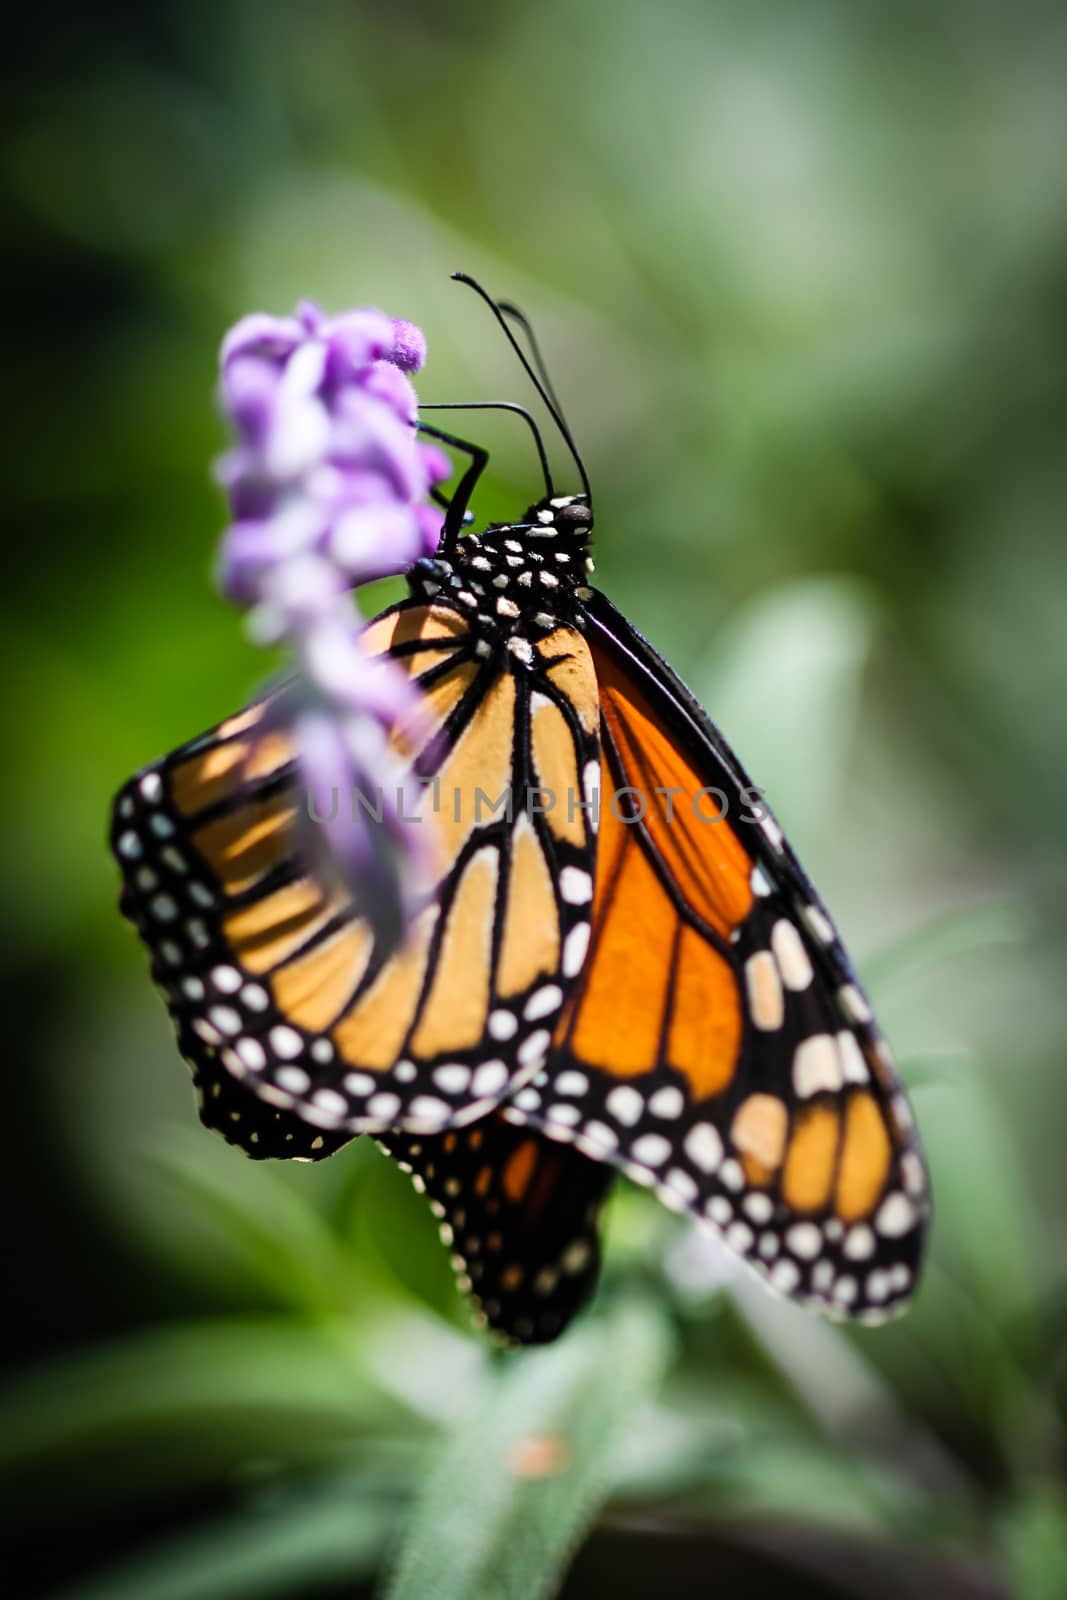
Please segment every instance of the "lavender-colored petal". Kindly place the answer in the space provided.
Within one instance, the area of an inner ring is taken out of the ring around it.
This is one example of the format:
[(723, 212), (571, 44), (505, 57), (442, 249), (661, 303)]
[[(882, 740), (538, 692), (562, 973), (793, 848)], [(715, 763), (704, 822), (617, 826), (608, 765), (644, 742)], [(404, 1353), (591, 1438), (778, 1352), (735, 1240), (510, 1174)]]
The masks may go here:
[(383, 509), (397, 505), (394, 486), (385, 475), (373, 469), (328, 461), (312, 469), (305, 477), (304, 484), (308, 497), (339, 514), (346, 508), (360, 506), (377, 506)]
[(329, 374), (331, 383), (342, 383), (352, 378), (368, 365), (389, 355), (393, 347), (394, 338), (391, 320), (378, 310), (368, 309), (345, 313), (324, 323), (321, 333), (328, 350)]
[(237, 606), (252, 605), (260, 595), (263, 580), (277, 559), (275, 544), (269, 523), (262, 521), (240, 521), (232, 524), (226, 529), (217, 559), (217, 581), (225, 597)]
[(357, 585), (389, 576), (409, 566), (424, 553), (422, 533), (414, 508), (395, 505), (356, 507), (345, 511), (337, 518), (327, 539), (326, 548), (330, 556)]
[[(285, 612), (285, 588), (298, 582), (299, 564), (294, 558), (312, 550), (326, 526), (321, 510), (304, 501), (295, 501), (267, 518), (252, 518), (233, 523), (225, 532), (219, 552), (218, 579), (224, 593), (236, 605), (250, 605), (261, 599)], [(337, 595), (345, 587), (337, 574), (331, 593)]]
[(262, 602), (284, 618), (287, 633), (301, 636), (333, 625), (333, 620), (338, 614), (338, 602), (345, 592), (345, 579), (334, 563), (317, 554), (308, 553), (294, 556), (281, 562), (265, 576), (260, 588)]
[(362, 377), (361, 388), (365, 394), (372, 395), (389, 406), (407, 427), (414, 427), (418, 414), (418, 402), (414, 387), (398, 368), (386, 361), (379, 361), (368, 367)]
[(299, 322), (303, 333), (307, 335), (317, 335), (327, 320), (326, 315), (316, 302), (309, 299), (303, 299), (298, 304), (296, 310), (296, 318)]
[(439, 446), (419, 441), (416, 447), (417, 455), (422, 467), (426, 474), (429, 485), (433, 486), (446, 481), (452, 476), (454, 469), (450, 458)]
[(280, 393), (264, 447), (265, 468), (273, 477), (284, 482), (295, 479), (313, 467), (329, 448), (333, 430), (329, 414), (323, 402), (314, 395)]
[(426, 339), (420, 328), (405, 319), (394, 319), (393, 326), (394, 343), (390, 360), (403, 372), (414, 372), (420, 370), (425, 363), (427, 351)]
[(281, 371), (277, 364), (255, 355), (239, 354), (228, 362), (221, 380), (223, 402), (239, 433), (252, 445), (261, 445), (269, 427), (277, 397)]
[(412, 734), (425, 712), (423, 699), (400, 664), (367, 655), (360, 619), (349, 594), (352, 585), (403, 571), (437, 545), (442, 516), (424, 501), (431, 487), (453, 475), (448, 456), (416, 439), (417, 398), (404, 373), (418, 369), (426, 354), (420, 330), (371, 308), (329, 318), (312, 302), (302, 302), (294, 318), (246, 317), (223, 341), (221, 396), (241, 441), (215, 469), (234, 516), (220, 547), (218, 578), (224, 593), (247, 611), (249, 633), (258, 643), (288, 643), (297, 656), (296, 679), (275, 713), (295, 732), (301, 769), (319, 790), (382, 789), (379, 819), (318, 795), (321, 824), (308, 823), (309, 847), (340, 872), (382, 940), (400, 936), (405, 888), (416, 880), (426, 857), (420, 828), (409, 821), (419, 794), (388, 739)]
[(434, 505), (423, 504), (414, 508), (418, 521), (422, 545), (421, 555), (433, 556), (438, 548), (444, 523), (444, 513)]
[(388, 476), (398, 499), (409, 502), (416, 501), (425, 493), (425, 475), (415, 454), (412, 431), (382, 404), (368, 404), (366, 396), (348, 397), (336, 418), (330, 452), (336, 460), (381, 471)]
[(321, 395), (326, 378), (329, 349), (323, 338), (313, 338), (305, 341), (292, 355), (286, 364), (282, 376), (280, 397), (292, 401)]
[(254, 355), (273, 360), (283, 360), (292, 353), (304, 336), (304, 330), (296, 318), (280, 318), (261, 313), (252, 313), (239, 320), (229, 331), (223, 339), (220, 352), (220, 363), (224, 369), (237, 355)]
[[(357, 761), (344, 731), (330, 712), (310, 712), (299, 717), (294, 727), (299, 766), (306, 786), (306, 804), (297, 808), (310, 856), (322, 859), (324, 845), (326, 861), (321, 863), (336, 870), (352, 895), (357, 911), (370, 922), (379, 950), (387, 954), (400, 940), (403, 930), (402, 856), (394, 830), (376, 822), (373, 812), (379, 790), (377, 775), (383, 748), (374, 749), (369, 760)], [(367, 798), (371, 811), (357, 801), (360, 794)]]
[(225, 453), (214, 463), (214, 478), (227, 494), (232, 516), (237, 520), (260, 520), (269, 518), (277, 500), (277, 486), (266, 472), (260, 453), (243, 446)]
[(411, 713), (421, 700), (408, 675), (393, 662), (368, 657), (362, 647), (360, 631), (352, 625), (351, 615), (339, 615), (325, 620), (302, 639), (300, 646), (301, 659), (307, 679), (321, 697), (332, 701), (347, 714), (366, 714), (386, 726)]

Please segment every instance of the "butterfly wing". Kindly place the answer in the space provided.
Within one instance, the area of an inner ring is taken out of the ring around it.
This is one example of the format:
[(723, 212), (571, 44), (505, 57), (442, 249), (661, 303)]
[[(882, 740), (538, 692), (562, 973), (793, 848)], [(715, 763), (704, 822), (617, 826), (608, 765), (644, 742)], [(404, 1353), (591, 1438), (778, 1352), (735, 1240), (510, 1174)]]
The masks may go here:
[(527, 1129), (514, 1127), (494, 1113), (473, 1125), (441, 1135), (419, 1138), (389, 1133), (379, 1141), (427, 1196), (439, 1221), (442, 1239), (450, 1247), (459, 1288), (470, 1296), (485, 1323), (508, 1340), (525, 1344), (546, 1342), (556, 1337), (591, 1296), (601, 1263), (597, 1223), (614, 1170), (566, 1146), (542, 1139)]
[(425, 604), (413, 599), (384, 614), (366, 633), (367, 649), (401, 661), (423, 692), (418, 715), (396, 730), (395, 748), (426, 783), (419, 813), (436, 840), (434, 864), (405, 943), (394, 953), (381, 952), (345, 890), (308, 868), (295, 828), (302, 797), (289, 738), (272, 729), (262, 701), (130, 780), (116, 800), (111, 841), (123, 873), (123, 909), (144, 938), (184, 1049), (211, 1093), (220, 1069), (272, 1107), (330, 1134), (400, 1128), (423, 1133), (480, 1117), (542, 1065), (588, 923), (595, 837), (589, 813), (566, 805), (544, 813), (526, 800), (540, 788), (580, 790), (582, 773), (598, 761), (596, 683), (589, 651), (579, 632), (562, 626), (517, 657), (493, 631), (444, 601)]
[(520, 1088), (503, 1114), (615, 1165), (656, 1191), (665, 1204), (708, 1220), (776, 1289), (834, 1312), (878, 1321), (907, 1296), (916, 1278), (929, 1208), (927, 1179), (908, 1106), (890, 1055), (828, 915), (770, 813), (753, 809), (756, 793), (724, 740), (664, 662), (601, 594), (592, 592), (586, 621), (601, 694), (602, 802), (590, 952), (557, 1026), (546, 1080)]
[(209, 1053), (195, 1036), (178, 1032), (179, 1049), (191, 1067), (201, 1123), (253, 1159), (277, 1159), (314, 1162), (336, 1153), (355, 1136), (346, 1129), (326, 1129), (309, 1123), (290, 1110), (282, 1109), (248, 1091), (243, 1082), (225, 1069), (217, 1053)]

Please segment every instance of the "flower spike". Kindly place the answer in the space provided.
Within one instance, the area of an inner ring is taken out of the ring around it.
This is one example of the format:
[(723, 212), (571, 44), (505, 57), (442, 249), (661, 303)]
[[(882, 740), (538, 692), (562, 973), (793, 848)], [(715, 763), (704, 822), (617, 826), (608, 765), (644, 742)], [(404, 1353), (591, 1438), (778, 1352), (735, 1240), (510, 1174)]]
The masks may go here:
[[(452, 471), (447, 456), (417, 438), (418, 402), (409, 376), (425, 363), (426, 340), (416, 325), (367, 307), (331, 317), (307, 300), (288, 318), (256, 313), (241, 318), (225, 336), (220, 353), (220, 400), (235, 433), (235, 446), (217, 463), (217, 477), (228, 498), (232, 519), (221, 540), (217, 578), (224, 596), (247, 613), (249, 632), (259, 644), (287, 644), (294, 658), (295, 676), (272, 713), (294, 740), (308, 798), (308, 848), (339, 871), (384, 945), (397, 942), (403, 932), (406, 891), (424, 851), (421, 830), (404, 824), (415, 803), (389, 744), (388, 731), (414, 710), (411, 682), (399, 666), (368, 659), (359, 646), (364, 621), (350, 590), (362, 583), (402, 573), (437, 546), (442, 518), (427, 498)], [(355, 795), (382, 797), (378, 809), (353, 803)]]

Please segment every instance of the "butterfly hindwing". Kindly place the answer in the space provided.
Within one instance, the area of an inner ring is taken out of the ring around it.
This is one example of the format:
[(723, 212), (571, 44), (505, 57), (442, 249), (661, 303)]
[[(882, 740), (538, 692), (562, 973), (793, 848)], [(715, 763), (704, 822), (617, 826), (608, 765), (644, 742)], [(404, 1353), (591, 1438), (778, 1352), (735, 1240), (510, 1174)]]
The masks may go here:
[(503, 1111), (514, 1123), (546, 1130), (654, 1188), (665, 1203), (711, 1222), (729, 1244), (781, 1291), (842, 1314), (877, 1320), (908, 1296), (915, 1280), (929, 1207), (926, 1176), (905, 1097), (866, 1001), (824, 907), (724, 741), (667, 667), (599, 594), (589, 604), (589, 632), (602, 704), (602, 802), (590, 954), (557, 1025), (546, 1081), (521, 1087)]
[(228, 1072), (217, 1055), (209, 1055), (195, 1037), (178, 1034), (179, 1049), (191, 1065), (201, 1123), (254, 1160), (270, 1159), (315, 1162), (334, 1154), (356, 1136), (345, 1130), (328, 1130), (309, 1123), (290, 1110), (281, 1109), (247, 1091), (243, 1082)]
[(540, 803), (541, 788), (576, 791), (598, 758), (595, 678), (587, 646), (577, 630), (560, 625), (519, 656), (492, 630), (448, 603), (411, 600), (386, 613), (368, 629), (366, 648), (401, 661), (423, 692), (418, 712), (397, 729), (393, 746), (426, 784), (418, 814), (436, 843), (418, 909), (401, 950), (382, 956), (345, 890), (306, 865), (296, 825), (302, 797), (289, 736), (273, 729), (262, 701), (130, 780), (116, 801), (112, 839), (123, 873), (123, 908), (143, 936), (187, 1053), (202, 1076), (222, 1069), (276, 1110), (290, 1112), (324, 1133), (402, 1128), (423, 1132), (478, 1118), (540, 1067), (588, 929), (595, 837), (589, 810)]
[(427, 1195), (440, 1224), (443, 1241), (450, 1249), (460, 1288), (469, 1294), (489, 1327), (510, 1340), (526, 1344), (545, 1342), (557, 1336), (592, 1294), (599, 1270), (598, 1218), (613, 1175), (611, 1167), (589, 1159), (570, 1146), (552, 1142), (490, 1114), (475, 1125), (428, 1137), (385, 1134), (379, 1141)]

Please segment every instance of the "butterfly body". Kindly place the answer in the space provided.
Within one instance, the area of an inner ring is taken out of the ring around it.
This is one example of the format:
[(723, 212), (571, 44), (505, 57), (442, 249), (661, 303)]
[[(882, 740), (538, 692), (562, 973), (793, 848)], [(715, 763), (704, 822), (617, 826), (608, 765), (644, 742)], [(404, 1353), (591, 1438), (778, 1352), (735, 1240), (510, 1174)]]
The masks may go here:
[(532, 663), (532, 643), (561, 624), (583, 626), (578, 601), (588, 598), (589, 542), (593, 515), (580, 496), (547, 498), (531, 507), (518, 523), (493, 525), (480, 535), (469, 535), (454, 548), (417, 563), (408, 577), (413, 597), (453, 605), (472, 619), (476, 650), (483, 655), (503, 643), (521, 662)]
[(709, 1225), (776, 1290), (832, 1314), (879, 1321), (904, 1304), (915, 1283), (929, 1211), (928, 1184), (905, 1095), (834, 925), (775, 821), (717, 728), (663, 660), (588, 580), (591, 513), (584, 496), (547, 497), (517, 522), (450, 539), (409, 572), (409, 597), (369, 626), (366, 648), (403, 664), (422, 692), (423, 714), (395, 730), (395, 750), (426, 786), (417, 819), (437, 840), (404, 947), (380, 951), (346, 891), (320, 879), (300, 856), (294, 823), (301, 800), (291, 745), (269, 727), (260, 702), (129, 781), (117, 799), (112, 839), (124, 876), (123, 908), (144, 937), (198, 1086), (203, 1120), (252, 1155), (320, 1159), (360, 1132), (372, 1132), (429, 1196), (464, 1287), (492, 1326), (522, 1343), (553, 1338), (590, 1294), (598, 1263), (596, 1221), (611, 1174), (618, 1170)]

